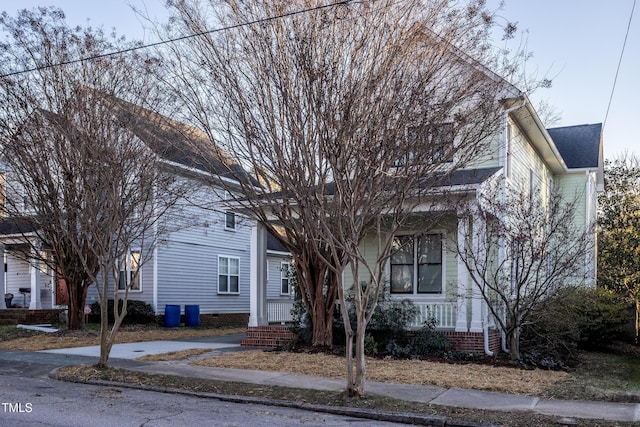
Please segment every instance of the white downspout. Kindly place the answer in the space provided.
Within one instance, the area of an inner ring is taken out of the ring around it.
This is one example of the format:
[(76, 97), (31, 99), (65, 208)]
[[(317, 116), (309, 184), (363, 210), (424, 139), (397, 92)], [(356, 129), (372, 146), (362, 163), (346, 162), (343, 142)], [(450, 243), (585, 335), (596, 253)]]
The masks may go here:
[(508, 354), (510, 352), (507, 346), (506, 341), (506, 333), (503, 331), (505, 330), (501, 330), (501, 337), (502, 347), (502, 351)]
[(489, 315), (488, 310), (486, 306), (486, 301), (483, 305), (484, 314), (483, 319), (483, 332), (484, 350), (485, 354), (491, 357), (495, 353), (490, 349), (489, 340)]

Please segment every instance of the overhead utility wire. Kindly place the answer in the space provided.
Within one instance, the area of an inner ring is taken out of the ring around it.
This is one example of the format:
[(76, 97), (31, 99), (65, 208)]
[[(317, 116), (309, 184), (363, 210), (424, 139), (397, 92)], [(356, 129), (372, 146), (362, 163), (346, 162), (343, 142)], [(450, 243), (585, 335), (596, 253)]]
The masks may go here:
[(636, 4), (636, 0), (634, 0), (631, 11), (626, 32), (623, 44), (621, 53), (619, 59), (615, 76), (607, 108), (604, 121), (602, 126), (604, 131), (612, 102), (617, 81), (626, 45), (635, 8)]
[(130, 52), (176, 42), (205, 35), (263, 23), (274, 20), (312, 12), (336, 6), (347, 5), (353, 0), (344, 0), (328, 4), (294, 11), (275, 16), (268, 17), (206, 31), (152, 43), (133, 47), (121, 50), (94, 55), (72, 60), (64, 61), (54, 64), (49, 64), (0, 75), (0, 78), (8, 77), (65, 65), (103, 58)]

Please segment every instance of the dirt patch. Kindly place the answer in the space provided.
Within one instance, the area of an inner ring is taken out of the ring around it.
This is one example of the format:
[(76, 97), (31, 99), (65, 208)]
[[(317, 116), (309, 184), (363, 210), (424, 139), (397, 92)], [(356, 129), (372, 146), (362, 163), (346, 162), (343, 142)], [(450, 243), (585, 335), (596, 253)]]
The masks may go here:
[[(32, 336), (19, 338), (0, 342), (0, 349), (27, 351), (37, 351), (73, 347), (92, 346), (100, 344), (99, 332), (94, 330), (74, 331), (65, 330), (54, 333), (38, 333)], [(123, 343), (165, 340), (171, 340), (212, 336), (216, 336), (246, 332), (246, 327), (200, 329), (192, 328), (174, 328), (170, 329), (154, 326), (125, 326), (116, 334), (116, 343)]]
[[(528, 370), (472, 364), (454, 364), (415, 360), (383, 360), (366, 358), (367, 380), (371, 381), (408, 384), (431, 385), (448, 388), (461, 388), (494, 391), (528, 395), (540, 395), (551, 386), (568, 380), (570, 375), (565, 372), (538, 370)], [(345, 379), (345, 357), (317, 353), (313, 354), (281, 352), (265, 352), (257, 350), (221, 355), (192, 361), (193, 365), (226, 368), (287, 372), (306, 375)]]

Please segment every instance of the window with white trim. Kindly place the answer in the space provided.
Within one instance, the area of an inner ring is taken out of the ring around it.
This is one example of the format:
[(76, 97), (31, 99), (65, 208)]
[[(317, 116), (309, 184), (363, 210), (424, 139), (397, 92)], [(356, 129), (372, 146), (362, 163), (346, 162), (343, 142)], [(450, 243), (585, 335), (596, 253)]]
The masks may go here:
[(124, 259), (119, 261), (119, 267), (118, 290), (123, 291), (128, 287), (129, 291), (141, 291), (141, 277), (140, 270), (141, 252), (138, 250), (131, 250)]
[(280, 263), (280, 273), (281, 291), (281, 295), (290, 295), (291, 289), (290, 290), (289, 274), (291, 266), (290, 262), (284, 261)]
[(391, 293), (398, 294), (443, 294), (443, 235), (438, 233), (430, 234), (396, 236), (394, 239), (390, 264), (391, 288)]
[(512, 143), (513, 145), (512, 136), (513, 138), (512, 131), (512, 125), (509, 123), (507, 123), (506, 128), (506, 147), (505, 152), (506, 156), (505, 163), (505, 174), (507, 178), (511, 178), (512, 170), (512, 148), (513, 150)]
[(239, 294), (239, 267), (240, 261), (238, 257), (220, 256), (218, 258), (218, 293), (225, 294)]
[(236, 215), (234, 212), (230, 211), (225, 211), (225, 229), (228, 230), (235, 231), (236, 229), (237, 222), (236, 221)]
[(400, 167), (413, 164), (416, 153), (409, 147), (420, 147), (419, 154), (424, 155), (419, 161), (426, 161), (430, 164), (440, 164), (453, 162), (455, 132), (453, 123), (442, 123), (437, 125), (429, 124), (422, 124), (417, 126), (407, 127), (406, 132), (407, 144), (409, 148), (405, 154), (394, 162), (394, 167)]

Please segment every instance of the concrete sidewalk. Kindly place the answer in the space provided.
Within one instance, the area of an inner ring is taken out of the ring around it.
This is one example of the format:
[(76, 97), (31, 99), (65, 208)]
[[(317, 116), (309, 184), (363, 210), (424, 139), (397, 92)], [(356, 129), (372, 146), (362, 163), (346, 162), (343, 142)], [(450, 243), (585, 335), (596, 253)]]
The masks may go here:
[[(640, 403), (620, 403), (595, 401), (554, 400), (518, 395), (472, 390), (401, 384), (380, 383), (367, 381), (367, 392), (407, 401), (465, 408), (501, 411), (531, 411), (539, 414), (563, 417), (597, 419), (611, 421), (640, 422)], [(154, 374), (161, 374), (268, 385), (335, 391), (343, 390), (346, 381), (287, 373), (214, 368), (189, 365), (183, 362), (138, 362), (130, 360), (145, 354), (154, 354), (191, 348), (211, 348), (213, 353), (247, 350), (239, 346), (241, 334), (236, 337), (213, 337), (188, 341), (157, 341), (114, 345), (109, 365), (136, 371)], [(38, 352), (47, 353), (52, 357), (56, 355), (95, 356), (95, 348), (82, 347)]]

